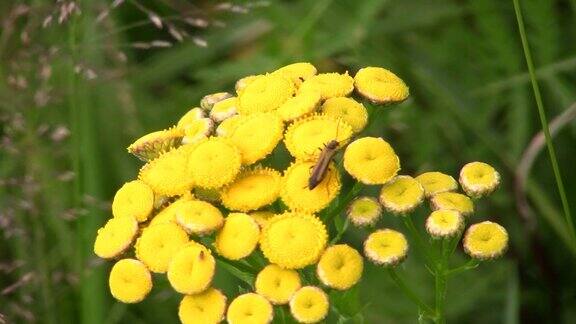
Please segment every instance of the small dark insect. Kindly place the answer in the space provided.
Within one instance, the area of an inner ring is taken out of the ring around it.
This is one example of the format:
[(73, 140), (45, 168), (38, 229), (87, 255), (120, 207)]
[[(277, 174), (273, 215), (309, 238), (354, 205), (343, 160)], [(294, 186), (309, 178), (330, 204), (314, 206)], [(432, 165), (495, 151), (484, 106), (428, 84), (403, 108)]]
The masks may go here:
[(340, 144), (337, 140), (332, 140), (325, 144), (317, 162), (312, 169), (310, 177), (308, 183), (308, 189), (312, 190), (322, 182), (325, 177), (327, 173), (329, 168), (330, 162), (336, 153), (338, 148)]

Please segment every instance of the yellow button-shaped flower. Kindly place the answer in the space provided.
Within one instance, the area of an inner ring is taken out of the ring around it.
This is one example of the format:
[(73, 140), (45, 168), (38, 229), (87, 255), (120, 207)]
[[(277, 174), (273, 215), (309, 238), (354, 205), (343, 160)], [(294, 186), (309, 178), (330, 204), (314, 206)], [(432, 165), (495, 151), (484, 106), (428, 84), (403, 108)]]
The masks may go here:
[(493, 167), (488, 164), (481, 162), (472, 162), (465, 165), (460, 172), (459, 182), (466, 193), (470, 196), (479, 197), (487, 195), (494, 191), (498, 186), (500, 182), (500, 175)]
[(194, 144), (199, 142), (209, 137), (212, 133), (214, 129), (214, 121), (210, 118), (202, 118), (190, 122), (183, 127), (184, 131), (184, 136), (182, 140), (182, 144)]
[(264, 75), (249, 75), (238, 80), (235, 84), (235, 89), (237, 94), (240, 95), (248, 85), (259, 78), (266, 76)]
[(273, 316), (274, 315), (272, 306), (268, 300), (262, 296), (254, 293), (247, 293), (237, 297), (231, 302), (227, 312), (227, 320), (229, 324), (264, 324), (272, 322)]
[(108, 220), (107, 222), (103, 227), (99, 229), (94, 245), (94, 250), (95, 254), (102, 258), (113, 258), (119, 255), (127, 249), (131, 244), (138, 231), (138, 222), (132, 217), (118, 217)]
[(280, 68), (273, 72), (272, 71), (273, 76), (275, 74), (281, 75), (292, 80), (295, 85), (299, 86), (303, 80), (306, 80), (313, 76), (317, 74), (317, 69), (311, 63), (305, 62), (301, 62), (297, 63), (293, 63)]
[(270, 219), (263, 229), (261, 238), (260, 247), (265, 257), (271, 262), (288, 269), (299, 269), (311, 264), (316, 263), (326, 245), (328, 237), (325, 226), (320, 219), (312, 215), (302, 213), (289, 212), (276, 216)]
[(130, 259), (123, 259), (115, 263), (109, 275), (109, 286), (112, 296), (118, 300), (125, 303), (136, 303), (142, 301), (149, 293), (152, 287), (152, 278), (150, 273), (144, 264), (138, 260)]
[(218, 102), (217, 102), (210, 111), (210, 118), (216, 122), (221, 122), (228, 118), (232, 117), (233, 115), (237, 114), (238, 108), (238, 97), (231, 97)]
[(209, 288), (203, 292), (198, 294), (184, 296), (180, 303), (178, 313), (180, 321), (184, 324), (215, 324), (220, 323), (223, 319), (226, 307), (226, 296), (219, 290), (213, 288)]
[(357, 133), (363, 130), (368, 121), (368, 114), (366, 109), (362, 104), (351, 98), (345, 97), (335, 97), (326, 100), (322, 106), (322, 113), (335, 119), (341, 118), (352, 127), (353, 132)]
[(169, 128), (171, 129), (153, 132), (143, 136), (130, 145), (127, 149), (129, 153), (133, 154), (141, 160), (145, 162), (156, 158), (167, 151), (180, 145), (184, 134), (182, 129), (176, 128)]
[(125, 183), (116, 193), (112, 205), (112, 212), (115, 217), (130, 217), (135, 219), (139, 222), (146, 221), (152, 211), (154, 203), (154, 194), (151, 188), (145, 183), (139, 180), (135, 180)]
[(285, 171), (282, 182), (282, 187), (280, 195), (282, 200), (291, 210), (311, 213), (319, 211), (325, 208), (338, 194), (341, 187), (340, 176), (333, 163), (330, 164), (324, 178), (313, 190), (309, 190), (309, 180), (311, 176), (311, 171), (315, 164), (311, 162), (304, 162), (300, 161), (293, 164)]
[(287, 100), (292, 97), (295, 91), (295, 87), (290, 79), (277, 75), (267, 75), (255, 79), (244, 88), (239, 95), (239, 112), (246, 115), (259, 112), (270, 112), (275, 110), (283, 104)]
[(187, 204), (187, 202), (193, 199), (191, 195), (183, 195), (183, 196), (159, 211), (151, 220), (149, 226), (164, 223), (172, 222), (176, 222), (176, 217), (177, 213), (181, 210), (182, 206)]
[(139, 175), (139, 179), (143, 181), (152, 188), (155, 194), (160, 195), (171, 196), (180, 195), (191, 190), (193, 184), (193, 180), (188, 165), (188, 157), (190, 148), (187, 144), (176, 149), (172, 150), (149, 162), (141, 168)]
[(302, 83), (299, 89), (299, 93), (311, 91), (317, 91), (320, 93), (323, 100), (334, 97), (341, 97), (348, 96), (354, 89), (354, 79), (346, 72), (345, 74), (333, 73), (325, 73), (316, 75), (311, 77)]
[(222, 137), (226, 137), (231, 135), (236, 127), (238, 126), (243, 119), (243, 116), (237, 115), (231, 116), (233, 117), (228, 118), (219, 124), (215, 131), (216, 135), (217, 136)]
[(267, 168), (258, 168), (241, 173), (234, 181), (234, 182), (223, 188), (221, 194), (222, 204), (231, 210), (246, 212), (258, 209), (270, 204), (277, 200), (279, 196), (282, 178), (279, 172), (275, 170)]
[(364, 251), (366, 256), (372, 261), (377, 264), (385, 266), (393, 266), (401, 262), (406, 258), (408, 250), (408, 242), (402, 233), (389, 229), (382, 229), (371, 233), (364, 243)]
[(296, 121), (287, 128), (284, 140), (287, 148), (291, 155), (298, 159), (305, 160), (317, 160), (326, 144), (334, 140), (338, 141), (340, 146), (346, 143), (353, 133), (351, 126), (341, 119), (337, 120), (327, 116), (321, 115), (316, 115)]
[(428, 233), (432, 236), (436, 238), (440, 238), (449, 237), (459, 233), (463, 229), (464, 225), (464, 219), (462, 215), (457, 211), (453, 210), (436, 210), (431, 213), (428, 217), (426, 221), (426, 229)]
[(191, 109), (184, 115), (183, 115), (177, 123), (177, 128), (183, 130), (185, 126), (194, 121), (199, 119), (206, 118), (205, 113), (203, 109), (199, 107), (196, 107)]
[(211, 285), (215, 270), (215, 260), (210, 251), (201, 244), (194, 242), (190, 242), (178, 251), (171, 260), (168, 267), (167, 276), (171, 286), (178, 292), (184, 294), (195, 294), (203, 292)]
[(329, 309), (329, 300), (327, 294), (320, 288), (312, 286), (305, 286), (296, 292), (290, 301), (290, 311), (294, 318), (300, 323), (316, 323), (322, 321), (327, 316)]
[(202, 98), (200, 102), (200, 106), (205, 110), (211, 111), (216, 104), (229, 98), (233, 97), (233, 95), (227, 92), (217, 92), (219, 93), (215, 93), (207, 95)]
[(376, 198), (368, 197), (358, 197), (350, 203), (347, 210), (347, 214), (348, 218), (354, 225), (359, 226), (366, 226), (375, 224), (381, 216), (382, 210), (381, 205)]
[(276, 114), (270, 113), (257, 113), (241, 119), (231, 132), (229, 137), (231, 141), (238, 149), (241, 155), (243, 164), (247, 165), (252, 164), (264, 158), (273, 151), (282, 138), (284, 127), (282, 120)]
[(415, 178), (423, 187), (425, 192), (426, 197), (430, 197), (438, 193), (458, 190), (458, 184), (453, 177), (443, 173), (439, 172), (426, 172), (419, 175)]
[(189, 156), (188, 165), (190, 174), (198, 186), (208, 188), (218, 188), (233, 181), (240, 170), (241, 162), (241, 155), (237, 148), (227, 139), (218, 137), (212, 137), (207, 140), (198, 144)]
[(285, 121), (292, 121), (297, 119), (308, 115), (315, 111), (319, 104), (321, 100), (320, 92), (314, 91), (309, 91), (307, 92), (300, 93), (293, 97), (289, 99), (283, 104), (278, 108), (277, 112), (280, 117)]
[(404, 101), (409, 95), (409, 89), (403, 81), (393, 73), (383, 68), (377, 67), (367, 67), (359, 70), (354, 78), (354, 82), (357, 92), (369, 100), (377, 104), (386, 104)]
[(224, 257), (231, 260), (237, 260), (245, 257), (251, 254), (256, 247), (260, 234), (260, 228), (254, 219), (249, 215), (242, 213), (231, 213), (226, 217), (224, 225), (221, 230), (217, 233), (216, 237), (215, 246), (218, 253)]
[(401, 175), (394, 178), (394, 179), (383, 186), (380, 195), (380, 201), (385, 208), (389, 211), (396, 214), (405, 214), (415, 209), (424, 199), (424, 190), (420, 183), (410, 176)]
[(136, 243), (136, 257), (140, 260), (152, 271), (158, 273), (165, 273), (171, 260), (176, 253), (189, 241), (186, 232), (177, 224), (170, 222), (155, 225), (145, 228)]
[(207, 202), (199, 200), (190, 200), (180, 204), (174, 212), (176, 216), (175, 218), (176, 222), (182, 226), (188, 233), (200, 235), (208, 234), (222, 227), (224, 219), (222, 214), (218, 208)]
[(459, 212), (465, 216), (472, 214), (474, 212), (474, 208), (473, 203), (471, 199), (465, 195), (459, 193), (449, 192), (444, 192), (434, 195), (430, 200), (431, 206), (433, 210), (442, 210), (444, 209), (455, 210)]
[(365, 184), (385, 184), (395, 177), (400, 168), (400, 162), (398, 157), (391, 146), (381, 138), (371, 137), (365, 137), (354, 141), (346, 149), (344, 155), (344, 167), (348, 173), (361, 182)]
[(363, 270), (363, 260), (361, 255), (353, 248), (345, 244), (339, 244), (327, 248), (322, 255), (317, 266), (317, 273), (318, 277), (322, 282), (326, 286), (340, 290), (345, 290), (350, 288), (360, 280)]
[(274, 304), (284, 304), (288, 303), (293, 294), (301, 287), (301, 281), (297, 271), (288, 269), (284, 269), (274, 264), (270, 264), (260, 271), (256, 277), (255, 288), (257, 293), (263, 296)]
[(464, 248), (467, 254), (474, 258), (483, 260), (496, 258), (502, 255), (506, 251), (508, 244), (508, 234), (504, 227), (496, 223), (485, 221), (469, 227), (464, 236)]

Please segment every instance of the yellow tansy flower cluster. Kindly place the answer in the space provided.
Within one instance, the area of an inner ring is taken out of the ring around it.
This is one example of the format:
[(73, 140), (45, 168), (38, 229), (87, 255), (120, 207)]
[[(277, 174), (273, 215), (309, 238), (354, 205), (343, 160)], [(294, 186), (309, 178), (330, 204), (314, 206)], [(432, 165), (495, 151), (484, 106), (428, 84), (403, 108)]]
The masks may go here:
[[(108, 279), (112, 296), (121, 302), (134, 303), (143, 300), (152, 290), (152, 273), (165, 274), (174, 291), (183, 295), (177, 311), (182, 323), (269, 323), (273, 321), (275, 307), (288, 307), (293, 318), (300, 323), (315, 323), (325, 319), (331, 309), (326, 287), (336, 292), (354, 287), (362, 278), (365, 257), (379, 265), (394, 266), (406, 258), (409, 245), (407, 236), (396, 230), (381, 227), (368, 235), (363, 248), (338, 242), (344, 233), (341, 227), (336, 237), (332, 237), (335, 218), (360, 226), (377, 227), (383, 211), (407, 217), (427, 197), (433, 210), (425, 226), (432, 237), (441, 238), (463, 232), (465, 218), (474, 211), (471, 198), (456, 192), (458, 184), (454, 178), (438, 172), (428, 172), (415, 177), (400, 174), (400, 158), (388, 140), (362, 134), (378, 106), (404, 101), (408, 96), (408, 88), (398, 76), (383, 68), (367, 66), (356, 73), (319, 73), (311, 63), (299, 62), (269, 72), (238, 79), (233, 92), (218, 92), (206, 95), (170, 127), (143, 136), (128, 147), (128, 151), (145, 162), (135, 179), (121, 185), (112, 202), (112, 216), (95, 235), (94, 251), (100, 258), (116, 260)], [(505, 249), (507, 237), (500, 227), (485, 222), (468, 228), (465, 250), (475, 258), (493, 258)], [(465, 166), (460, 173), (460, 183), (466, 194), (475, 197), (485, 196), (497, 187), (500, 177), (490, 165), (475, 162)], [(251, 271), (253, 292), (228, 297), (212, 285), (216, 267), (225, 264), (227, 269), (245, 265), (235, 273)], [(380, 185), (379, 197), (360, 196), (358, 189), (366, 185)], [(316, 280), (311, 282), (303, 270), (314, 266)]]

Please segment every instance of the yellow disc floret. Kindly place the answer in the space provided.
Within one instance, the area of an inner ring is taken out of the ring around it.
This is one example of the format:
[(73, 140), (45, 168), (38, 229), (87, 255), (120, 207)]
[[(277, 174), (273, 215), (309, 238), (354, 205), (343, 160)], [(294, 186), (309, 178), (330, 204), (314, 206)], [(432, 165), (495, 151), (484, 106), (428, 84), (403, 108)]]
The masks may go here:
[(281, 215), (273, 217), (265, 226), (263, 230), (260, 245), (262, 251), (265, 257), (271, 262), (288, 269), (299, 269), (316, 262), (324, 249), (326, 245), (328, 237), (326, 229), (322, 221), (313, 215), (293, 212), (288, 212)]
[(299, 89), (299, 92), (315, 91), (319, 91), (323, 100), (334, 97), (344, 97), (349, 95), (354, 90), (354, 79), (346, 72), (345, 74), (333, 73), (325, 73), (316, 75), (311, 77), (302, 83)]
[(301, 281), (298, 272), (294, 270), (284, 269), (274, 264), (270, 264), (260, 271), (256, 277), (255, 286), (256, 292), (266, 298), (274, 304), (284, 304), (288, 303), (293, 294), (301, 287)]
[(484, 196), (494, 191), (498, 186), (500, 182), (500, 175), (493, 167), (488, 164), (481, 162), (472, 162), (465, 165), (460, 172), (459, 182), (464, 190), (469, 196), (478, 197)]
[(213, 288), (210, 288), (199, 294), (184, 296), (180, 303), (178, 313), (180, 321), (184, 324), (216, 324), (221, 322), (224, 316), (227, 298), (221, 291)]
[(139, 180), (135, 180), (124, 184), (116, 193), (112, 205), (112, 212), (115, 217), (130, 217), (136, 219), (139, 223), (147, 220), (153, 209), (154, 203), (154, 194), (152, 189), (144, 182)]
[(267, 168), (258, 168), (243, 172), (234, 180), (234, 182), (223, 188), (221, 194), (222, 204), (231, 210), (246, 212), (259, 209), (276, 201), (279, 196), (282, 178), (279, 172), (275, 170)]
[(240, 113), (245, 115), (260, 112), (270, 112), (275, 110), (283, 104), (287, 100), (292, 97), (295, 91), (294, 85), (290, 79), (277, 75), (267, 75), (258, 78), (249, 83), (241, 92), (239, 96), (239, 109)]
[(402, 233), (389, 229), (381, 229), (370, 234), (364, 244), (364, 250), (365, 254), (370, 260), (379, 265), (388, 266), (393, 266), (401, 262), (406, 258), (408, 250), (408, 242)]
[(454, 210), (436, 210), (431, 213), (428, 217), (426, 221), (426, 230), (431, 236), (435, 238), (439, 238), (450, 237), (456, 234), (460, 233), (464, 226), (464, 219), (462, 215), (458, 212)]
[(138, 260), (130, 259), (122, 259), (114, 264), (109, 276), (109, 286), (112, 296), (123, 303), (136, 303), (142, 301), (149, 293), (152, 287), (152, 278), (150, 273), (144, 264)]
[(215, 246), (218, 253), (224, 257), (231, 260), (237, 260), (245, 257), (251, 254), (256, 247), (260, 236), (260, 228), (254, 219), (249, 215), (242, 213), (230, 213), (226, 218), (223, 228), (217, 233), (216, 237)]
[(210, 118), (216, 122), (221, 122), (226, 119), (231, 117), (237, 113), (238, 109), (238, 97), (231, 97), (216, 103), (210, 111)]
[(415, 178), (423, 187), (425, 192), (426, 197), (430, 197), (438, 193), (458, 190), (458, 184), (453, 177), (443, 173), (439, 172), (426, 172), (419, 175)]
[(207, 95), (202, 98), (200, 102), (200, 106), (205, 110), (212, 110), (216, 104), (227, 99), (232, 97), (233, 95), (227, 92), (218, 92), (220, 93), (215, 93)]
[(107, 222), (103, 227), (98, 230), (96, 239), (94, 245), (94, 250), (95, 254), (102, 258), (113, 258), (119, 255), (128, 248), (131, 244), (138, 231), (138, 222), (132, 217), (118, 217), (108, 220)]
[(240, 95), (248, 85), (259, 78), (264, 77), (264, 75), (249, 75), (238, 80), (235, 84), (235, 89), (237, 94)]
[(203, 109), (198, 107), (197, 107), (190, 109), (186, 114), (181, 117), (177, 124), (177, 128), (183, 130), (185, 126), (196, 120), (201, 119), (206, 117)]
[(299, 86), (303, 80), (306, 80), (313, 76), (317, 74), (317, 69), (311, 63), (305, 62), (296, 63), (290, 64), (278, 69), (270, 74), (278, 74), (283, 76), (292, 80), (295, 85)]
[(359, 252), (345, 244), (339, 244), (327, 248), (322, 255), (317, 266), (317, 275), (324, 285), (339, 290), (345, 290), (350, 288), (360, 280), (363, 270), (363, 259)]
[(282, 120), (276, 114), (270, 113), (257, 113), (241, 119), (229, 136), (230, 140), (238, 149), (241, 155), (243, 164), (248, 165), (264, 158), (271, 153), (282, 138), (283, 129), (284, 131)]
[(354, 225), (359, 226), (363, 226), (372, 225), (376, 223), (381, 216), (382, 210), (380, 203), (375, 198), (369, 197), (358, 197), (350, 203), (347, 210), (347, 214), (348, 218)]
[(361, 182), (365, 184), (385, 184), (394, 178), (400, 169), (400, 161), (393, 148), (385, 141), (381, 138), (371, 137), (365, 137), (354, 141), (346, 149), (344, 155), (344, 167), (348, 173)]
[(127, 149), (129, 153), (133, 154), (141, 160), (146, 162), (153, 159), (175, 147), (180, 146), (184, 134), (182, 130), (178, 128), (169, 128), (171, 129), (153, 132), (143, 136), (130, 145)]
[(176, 217), (175, 218), (176, 222), (184, 228), (188, 233), (200, 235), (208, 234), (222, 227), (224, 220), (223, 216), (219, 209), (207, 202), (199, 200), (189, 200), (189, 201), (181, 203), (174, 212)]
[(192, 121), (184, 126), (184, 138), (182, 139), (182, 143), (187, 144), (192, 144), (197, 143), (211, 135), (214, 128), (214, 121), (209, 118), (203, 118)]
[(508, 244), (508, 234), (504, 227), (496, 223), (485, 221), (480, 223), (472, 225), (466, 232), (464, 238), (464, 248), (467, 254), (474, 258), (482, 260), (496, 258), (500, 256), (506, 251)]
[(208, 188), (217, 188), (227, 184), (234, 180), (240, 170), (241, 160), (241, 156), (239, 151), (228, 139), (217, 137), (212, 137), (207, 140), (198, 144), (189, 157), (188, 163), (192, 177), (198, 186)]
[(140, 260), (153, 272), (162, 273), (166, 272), (169, 264), (173, 257), (184, 245), (188, 243), (188, 237), (185, 231), (177, 224), (171, 222), (154, 225), (145, 228), (136, 243), (136, 257)]
[(284, 141), (289, 152), (298, 159), (309, 160), (317, 160), (326, 144), (333, 140), (337, 140), (341, 146), (353, 135), (351, 126), (341, 119), (334, 119), (330, 117), (322, 115), (315, 115), (296, 121), (287, 128)]
[(226, 137), (231, 135), (236, 127), (238, 126), (243, 119), (244, 116), (236, 115), (235, 115), (220, 123), (216, 129), (215, 134), (220, 137)]
[(354, 84), (358, 93), (369, 100), (377, 104), (386, 104), (404, 101), (409, 95), (409, 89), (403, 81), (393, 73), (383, 68), (377, 67), (367, 67), (359, 70), (354, 78)]
[(366, 108), (360, 103), (351, 98), (345, 97), (335, 97), (326, 100), (322, 106), (322, 113), (335, 119), (339, 119), (340, 118), (352, 127), (353, 132), (357, 133), (363, 130), (368, 121), (368, 114)]
[(291, 210), (311, 213), (319, 211), (325, 208), (338, 194), (341, 187), (340, 176), (334, 164), (330, 164), (324, 178), (313, 190), (309, 190), (309, 181), (311, 174), (311, 170), (316, 163), (300, 161), (293, 164), (285, 171), (282, 181), (282, 186), (280, 195), (282, 200)]
[(392, 213), (401, 214), (407, 213), (413, 210), (423, 201), (424, 195), (424, 190), (421, 184), (413, 178), (409, 176), (401, 175), (403, 176), (398, 176), (383, 186), (380, 195), (380, 201), (385, 208)]
[(188, 164), (189, 149), (186, 145), (172, 150), (149, 162), (141, 168), (138, 178), (148, 184), (156, 194), (170, 196), (180, 195), (191, 190), (193, 183), (193, 179)]
[(320, 102), (321, 97), (319, 92), (311, 91), (300, 93), (293, 97), (289, 99), (283, 104), (278, 108), (277, 112), (280, 117), (285, 121), (292, 121), (294, 120), (310, 114), (315, 111)]
[(322, 321), (327, 316), (329, 309), (329, 300), (327, 294), (320, 288), (312, 286), (305, 286), (298, 290), (294, 295), (290, 301), (290, 311), (294, 318), (300, 323), (316, 323)]
[(237, 297), (231, 302), (227, 312), (226, 319), (229, 324), (266, 324), (272, 322), (273, 316), (273, 308), (269, 301), (261, 295), (253, 293), (247, 293)]
[(431, 206), (433, 210), (439, 210), (446, 209), (455, 210), (459, 212), (465, 216), (472, 214), (474, 212), (474, 208), (473, 203), (471, 199), (465, 195), (459, 193), (449, 192), (444, 192), (434, 195), (430, 200)]
[(172, 259), (169, 264), (167, 272), (167, 277), (171, 286), (178, 292), (184, 294), (195, 294), (203, 292), (211, 285), (215, 270), (215, 260), (210, 251), (202, 245), (194, 242), (191, 242), (177, 252)]
[(181, 207), (189, 201), (193, 199), (191, 195), (184, 195), (178, 199), (170, 204), (160, 211), (154, 216), (150, 222), (150, 225), (154, 225), (162, 223), (176, 222), (176, 216), (177, 212), (181, 210)]

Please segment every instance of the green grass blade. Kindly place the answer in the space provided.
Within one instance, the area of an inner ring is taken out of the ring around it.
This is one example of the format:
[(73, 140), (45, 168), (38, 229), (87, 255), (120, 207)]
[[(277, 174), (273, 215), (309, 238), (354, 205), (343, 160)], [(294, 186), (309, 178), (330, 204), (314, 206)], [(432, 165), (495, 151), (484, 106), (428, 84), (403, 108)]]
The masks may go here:
[(537, 79), (536, 80), (535, 70), (528, 42), (521, 10), (519, 0), (513, 0), (514, 8), (525, 57), (528, 68), (540, 119), (542, 128), (544, 133), (549, 154), (558, 190), (561, 200), (563, 206), (565, 219), (569, 228), (572, 240), (576, 240), (575, 235), (573, 222), (570, 211), (570, 208), (565, 191), (564, 184), (562, 178), (550, 132), (542, 99)]

